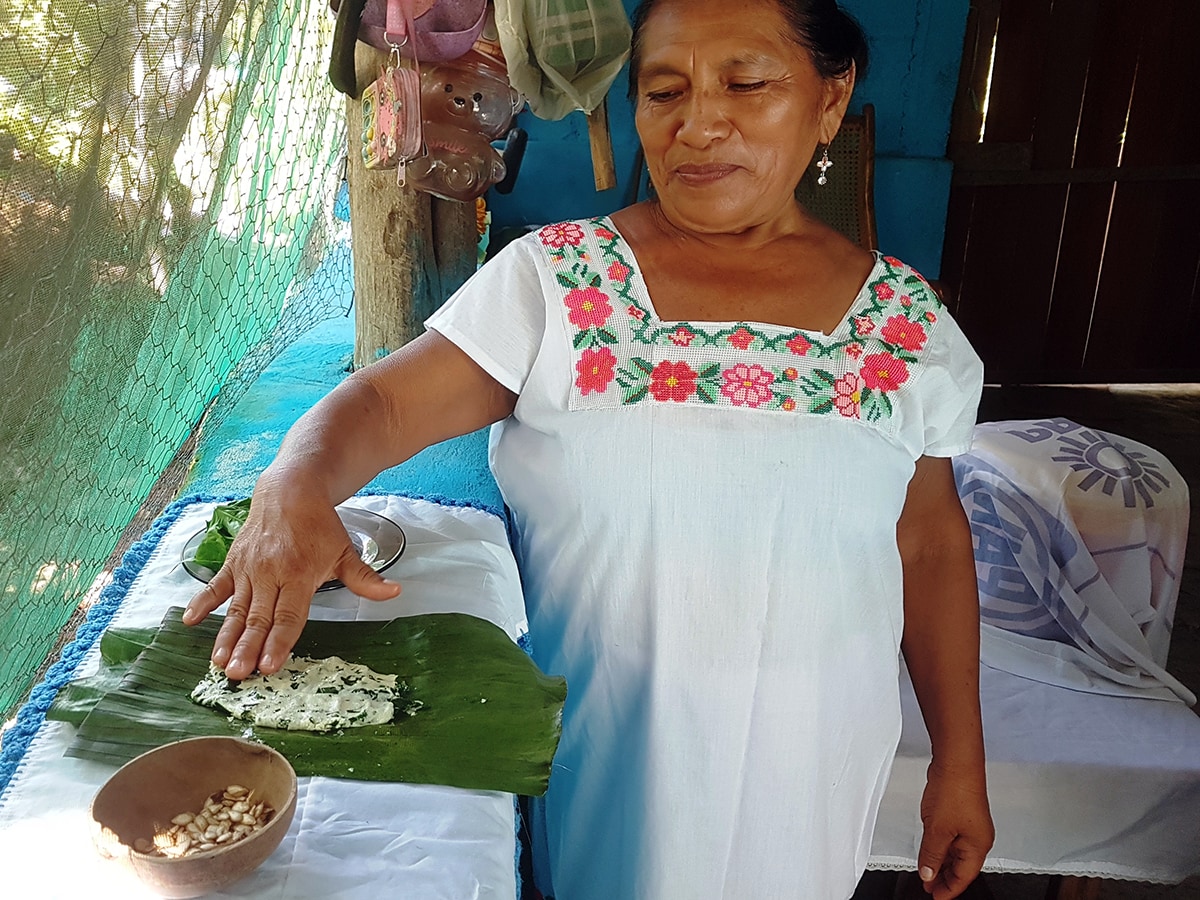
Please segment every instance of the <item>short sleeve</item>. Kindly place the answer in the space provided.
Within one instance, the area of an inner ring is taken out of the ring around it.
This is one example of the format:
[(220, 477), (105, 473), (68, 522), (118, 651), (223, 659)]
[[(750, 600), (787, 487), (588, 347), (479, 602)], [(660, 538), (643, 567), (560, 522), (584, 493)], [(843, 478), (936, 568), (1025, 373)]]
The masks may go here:
[(501, 385), (515, 393), (521, 392), (539, 351), (545, 330), (546, 312), (539, 268), (528, 239), (520, 239), (509, 244), (481, 268), (432, 315), (425, 322), (426, 326), (454, 343)]
[(937, 313), (939, 317), (919, 389), (923, 423), (923, 455), (945, 457), (960, 455), (970, 449), (982, 391), (984, 371), (983, 364), (966, 337), (949, 313), (943, 310)]

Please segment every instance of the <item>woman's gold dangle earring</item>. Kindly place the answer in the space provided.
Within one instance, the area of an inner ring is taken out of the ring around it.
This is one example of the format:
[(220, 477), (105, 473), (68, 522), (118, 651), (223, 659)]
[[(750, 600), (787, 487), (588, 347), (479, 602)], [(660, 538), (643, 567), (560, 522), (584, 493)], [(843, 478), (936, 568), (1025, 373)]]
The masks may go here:
[(820, 170), (820, 174), (817, 180), (818, 185), (825, 185), (828, 181), (826, 172), (833, 164), (829, 158), (828, 145), (823, 151), (821, 159), (817, 162), (817, 166)]

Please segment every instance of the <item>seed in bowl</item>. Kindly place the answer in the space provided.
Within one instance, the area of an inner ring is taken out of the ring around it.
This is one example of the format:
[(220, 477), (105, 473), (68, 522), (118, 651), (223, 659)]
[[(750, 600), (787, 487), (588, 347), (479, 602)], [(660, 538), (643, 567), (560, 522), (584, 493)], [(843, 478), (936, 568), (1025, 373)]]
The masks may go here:
[(208, 851), (234, 843), (259, 831), (269, 822), (274, 810), (265, 801), (255, 801), (252, 790), (235, 784), (213, 794), (198, 813), (183, 812), (173, 817), (169, 826), (156, 825), (153, 840), (139, 838), (133, 848), (139, 853), (176, 858)]

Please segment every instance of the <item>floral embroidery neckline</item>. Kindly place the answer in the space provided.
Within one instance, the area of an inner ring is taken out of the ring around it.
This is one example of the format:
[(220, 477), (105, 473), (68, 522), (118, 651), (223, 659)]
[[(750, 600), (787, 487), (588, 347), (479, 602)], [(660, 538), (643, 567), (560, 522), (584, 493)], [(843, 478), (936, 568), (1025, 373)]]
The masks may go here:
[(710, 331), (743, 325), (765, 331), (775, 330), (792, 334), (797, 332), (823, 340), (829, 340), (849, 327), (852, 314), (863, 299), (870, 283), (879, 276), (879, 270), (882, 263), (882, 254), (871, 250), (874, 261), (870, 272), (832, 330), (827, 332), (814, 328), (802, 328), (755, 320), (677, 320), (665, 319), (659, 315), (643, 276), (641, 267), (636, 261), (636, 255), (626, 239), (621, 235), (609, 216), (602, 216), (589, 221), (599, 223), (599, 227), (612, 232), (627, 249), (632, 265), (631, 280), (637, 281), (637, 292), (647, 315), (662, 325), (697, 327)]
[(894, 417), (894, 398), (911, 383), (943, 306), (921, 276), (894, 258), (876, 254), (875, 266), (840, 322), (830, 333), (766, 323), (662, 320), (655, 311), (631, 248), (606, 216), (545, 226), (537, 234), (560, 289), (576, 368), (569, 404), (576, 409), (652, 402), (717, 404), (754, 409), (812, 413), (878, 422)]

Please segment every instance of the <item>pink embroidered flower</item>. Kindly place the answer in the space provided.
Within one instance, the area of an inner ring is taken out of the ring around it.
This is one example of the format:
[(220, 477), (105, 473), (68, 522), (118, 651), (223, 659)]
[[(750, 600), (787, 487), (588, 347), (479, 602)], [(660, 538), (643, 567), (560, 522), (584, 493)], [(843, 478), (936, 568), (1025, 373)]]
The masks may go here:
[(903, 315), (894, 315), (889, 318), (880, 333), (883, 340), (906, 350), (914, 352), (920, 350), (927, 339), (927, 335), (922, 325), (917, 322), (910, 321)]
[(909, 371), (905, 362), (887, 353), (877, 353), (865, 357), (860, 370), (864, 383), (867, 388), (884, 392), (894, 390), (908, 379)]
[(888, 256), (884, 256), (883, 259), (885, 263), (894, 268), (899, 268), (903, 266), (903, 263), (898, 259), (894, 257)]
[(937, 323), (937, 318), (936, 314), (932, 311), (928, 311), (924, 314), (924, 318), (931, 323)]
[(889, 300), (895, 295), (895, 291), (890, 285), (885, 282), (881, 282), (873, 286), (873, 290), (877, 298), (884, 301)]
[(603, 393), (613, 379), (616, 359), (608, 347), (598, 349), (588, 348), (584, 350), (576, 364), (578, 375), (574, 383), (585, 397), (589, 392)]
[(796, 403), (794, 399), (790, 398), (787, 398), (782, 401), (781, 406), (782, 410), (790, 412), (796, 410)]
[(577, 223), (567, 222), (547, 225), (538, 232), (539, 237), (543, 244), (555, 249), (559, 249), (566, 245), (578, 246), (584, 238), (584, 231)]
[(859, 418), (863, 380), (858, 373), (851, 372), (836, 380), (833, 386), (834, 393), (833, 400), (835, 407), (843, 417), (852, 418)]
[(612, 312), (607, 296), (596, 287), (589, 287), (572, 289), (564, 296), (564, 302), (570, 310), (568, 317), (569, 321), (580, 329), (604, 326)]
[(770, 385), (774, 382), (774, 375), (758, 365), (738, 364), (722, 372), (724, 382), (721, 387), (721, 393), (730, 399), (731, 403), (736, 406), (745, 406), (756, 408), (771, 399), (773, 395)]
[(627, 313), (634, 318), (640, 321), (644, 320), (646, 313), (633, 304), (630, 304), (627, 308)]
[(657, 401), (685, 402), (697, 389), (697, 374), (684, 362), (676, 362), (662, 361), (651, 372), (650, 392)]
[(743, 326), (739, 326), (736, 331), (727, 338), (728, 343), (740, 350), (746, 350), (755, 339), (755, 335)]
[(789, 367), (783, 370), (783, 375), (786, 380), (793, 381), (798, 377), (798, 370), (793, 367)]
[(844, 349), (845, 354), (853, 359), (857, 359), (862, 354), (864, 347), (856, 342), (847, 345)]
[(607, 274), (612, 281), (623, 282), (628, 278), (632, 270), (626, 265), (619, 261), (615, 261), (608, 267)]
[(907, 309), (911, 307), (913, 302), (911, 296), (907, 295), (902, 295), (899, 302), (902, 307)]
[(594, 233), (600, 238), (604, 240), (611, 240), (615, 239), (617, 235), (612, 231), (602, 226), (598, 226), (594, 229)]
[(668, 336), (671, 342), (678, 346), (689, 346), (692, 341), (695, 337), (694, 333), (686, 327), (681, 325), (677, 327), (675, 331)]
[(859, 336), (865, 336), (871, 333), (875, 327), (874, 321), (868, 316), (853, 316), (853, 321), (856, 331)]
[(800, 356), (804, 356), (811, 349), (812, 345), (803, 335), (797, 335), (786, 343), (787, 349), (794, 354)]

